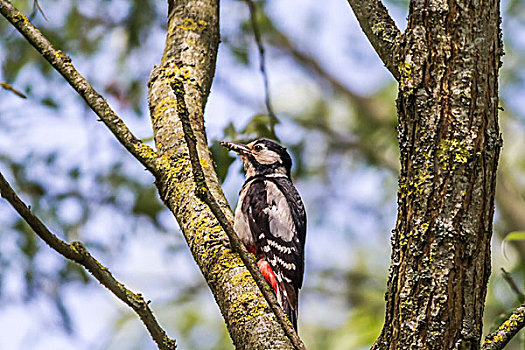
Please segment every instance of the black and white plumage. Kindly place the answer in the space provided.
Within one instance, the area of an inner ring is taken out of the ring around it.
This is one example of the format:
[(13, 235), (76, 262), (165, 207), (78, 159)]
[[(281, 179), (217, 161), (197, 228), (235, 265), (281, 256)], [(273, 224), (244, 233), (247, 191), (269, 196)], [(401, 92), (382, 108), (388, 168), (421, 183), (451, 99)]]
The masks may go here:
[(246, 180), (240, 192), (239, 200), (235, 214), (234, 229), (249, 251), (256, 256), (259, 268), (265, 278), (272, 286), (280, 304), (292, 323), (297, 330), (298, 294), (302, 286), (304, 270), (304, 250), (306, 231), (306, 216), (304, 206), (301, 199), (290, 178), (291, 159), (285, 148), (272, 141), (261, 139), (245, 145), (223, 142), (222, 145), (239, 154), (242, 160), (246, 174)]

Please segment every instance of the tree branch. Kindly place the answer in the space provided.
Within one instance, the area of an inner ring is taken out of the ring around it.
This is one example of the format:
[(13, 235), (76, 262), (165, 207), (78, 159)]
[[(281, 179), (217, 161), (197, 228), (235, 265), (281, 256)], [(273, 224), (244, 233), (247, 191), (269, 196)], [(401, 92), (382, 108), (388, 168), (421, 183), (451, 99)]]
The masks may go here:
[[(178, 166), (184, 163), (185, 156), (181, 158), (170, 152), (164, 152), (166, 148), (172, 146), (171, 141), (161, 148), (162, 157), (135, 137), (127, 128), (123, 122), (110, 108), (102, 96), (95, 91), (71, 64), (71, 59), (59, 51), (55, 50), (49, 41), (31, 24), (29, 20), (6, 0), (0, 0), (0, 11), (53, 66), (84, 99), (124, 146), (150, 171), (156, 175), (161, 195), (176, 216), (185, 212), (179, 212), (174, 202), (180, 198), (176, 195), (193, 191), (184, 180), (186, 171)], [(272, 312), (266, 313), (267, 305), (261, 303), (262, 296), (257, 295), (259, 290), (254, 282), (255, 290), (250, 286), (252, 282), (248, 281), (240, 285), (233, 284), (234, 289), (227, 289), (225, 283), (234, 283), (245, 276), (239, 269), (243, 265), (238, 265), (235, 254), (224, 254), (223, 250), (219, 250), (219, 255), (207, 256), (201, 263), (200, 267), (209, 274), (207, 280), (215, 293), (236, 344), (250, 348), (252, 340), (256, 340), (263, 348), (267, 348), (266, 344), (280, 344), (285, 347), (289, 347), (285, 330), (276, 329), (274, 323), (279, 326), (270, 315), (275, 316)], [(194, 20), (194, 12), (188, 17), (181, 18), (176, 16), (179, 6), (173, 2), (174, 6), (170, 15), (169, 43), (166, 47), (165, 57), (173, 57), (182, 45), (192, 49), (184, 52), (183, 62), (188, 60), (192, 61), (180, 73), (187, 76), (192, 71), (196, 72), (196, 82), (191, 84), (193, 90), (188, 94), (194, 97), (190, 106), (191, 118), (197, 116), (195, 132), (198, 137), (199, 147), (206, 147), (202, 118), (202, 114), (213, 76), (218, 37), (218, 10), (212, 16)], [(213, 232), (216, 224), (207, 221), (207, 214), (193, 206), (191, 215), (199, 216), (199, 221), (187, 222), (188, 216), (181, 219), (183, 223), (191, 223), (196, 231), (191, 238), (198, 239), (204, 238), (201, 231)], [(46, 237), (69, 257), (82, 261), (89, 265), (89, 260), (79, 244), (72, 243), (71, 248), (80, 249), (71, 251), (67, 244), (55, 238)], [(185, 40), (196, 34), (216, 36), (216, 40), (208, 41), (190, 41)], [(163, 100), (157, 111), (157, 116), (171, 110), (171, 98)], [(206, 157), (199, 160), (206, 163), (206, 176), (216, 180), (212, 173), (211, 161)], [(249, 334), (248, 327), (255, 323), (265, 324), (266, 329)], [(173, 137), (174, 128), (169, 128), (170, 135), (167, 140), (176, 141)], [(177, 41), (182, 37), (172, 34), (176, 31), (183, 33), (183, 42)], [(235, 277), (235, 281), (222, 279), (227, 275)], [(205, 50), (197, 50), (195, 46), (204, 44)], [(185, 11), (191, 6), (187, 4), (180, 4)], [(207, 248), (206, 252), (215, 253), (216, 249)], [(192, 241), (188, 241), (191, 249), (196, 249)], [(155, 126), (164, 117), (153, 121)], [(157, 129), (156, 142), (159, 143), (159, 133)], [(229, 269), (220, 271), (222, 264)], [(220, 191), (220, 188), (210, 188), (211, 191)], [(206, 51), (210, 51), (210, 56), (202, 53)], [(226, 202), (221, 200), (221, 205), (227, 206)], [(99, 266), (93, 258), (94, 267)], [(206, 69), (201, 71), (201, 62)], [(216, 262), (220, 265), (205, 265)], [(200, 10), (207, 5), (200, 4)], [(211, 10), (219, 7), (212, 5)], [(223, 289), (214, 289), (220, 285)], [(173, 188), (178, 192), (172, 193)]]
[(278, 47), (282, 52), (290, 57), (297, 63), (317, 76), (322, 80), (328, 83), (336, 93), (346, 96), (351, 103), (360, 109), (368, 109), (372, 102), (368, 98), (358, 95), (347, 87), (336, 77), (330, 73), (313, 57), (306, 52), (297, 47), (290, 39), (289, 37), (273, 25), (273, 37), (270, 39), (274, 45)]
[(386, 8), (380, 0), (348, 0), (349, 3), (362, 29), (377, 53), (385, 65), (387, 69), (391, 72), (395, 79), (399, 81), (400, 77), (400, 73), (398, 69), (399, 55), (398, 51), (399, 45), (399, 40), (401, 33), (394, 21), (390, 16)]
[[(329, 72), (313, 57), (299, 48), (289, 39), (287, 35), (272, 25), (272, 33), (270, 39), (275, 46), (301, 66), (308, 70), (320, 80), (327, 83), (332, 88), (335, 93), (344, 96), (355, 109), (355, 117), (364, 119), (369, 124), (375, 125), (378, 127), (383, 127), (390, 117), (380, 108), (378, 108), (378, 103), (372, 98), (361, 96), (350, 89), (346, 86), (335, 76)], [(355, 135), (349, 138), (332, 129), (325, 123), (319, 123), (314, 120), (311, 124), (307, 124), (302, 121), (298, 124), (308, 129), (314, 129), (322, 133), (334, 144), (338, 144), (341, 149), (357, 149), (362, 152), (366, 158), (394, 172), (399, 171), (399, 165), (398, 161), (387, 156), (383, 153), (378, 151), (377, 147), (367, 144), (361, 136)]]
[[(203, 112), (209, 93), (214, 73), (219, 41), (219, 0), (188, 0), (173, 2), (169, 18), (165, 49), (160, 65), (153, 69), (148, 86), (148, 98), (157, 149), (167, 167), (166, 175), (156, 180), (162, 199), (174, 214), (194, 258), (208, 284), (222, 314), (236, 349), (292, 349), (294, 346), (248, 269), (237, 252), (227, 248), (217, 240), (228, 238), (218, 218), (232, 222), (233, 215), (220, 186), (207, 143)], [(210, 206), (200, 198), (203, 187), (198, 185), (204, 176), (206, 185), (205, 190), (210, 192), (222, 213), (212, 211)], [(193, 168), (197, 169), (196, 160), (203, 171), (196, 178)], [(193, 133), (187, 134), (189, 122)], [(182, 84), (184, 88), (178, 91), (177, 84)], [(192, 138), (187, 142), (186, 137)]]
[(271, 102), (268, 74), (266, 68), (265, 51), (262, 39), (257, 20), (256, 5), (252, 0), (243, 0), (247, 5), (249, 9), (250, 15), (250, 19), (255, 39), (259, 54), (259, 69), (263, 78), (264, 89), (265, 95), (265, 103), (268, 113), (270, 117), (270, 129), (273, 136), (277, 138), (275, 131), (275, 126), (278, 122), (278, 119), (275, 114)]
[(184, 133), (184, 138), (187, 144), (191, 162), (194, 180), (196, 187), (196, 194), (202, 201), (206, 203), (228, 236), (230, 244), (239, 255), (271, 308), (275, 314), (279, 322), (295, 348), (301, 350), (306, 348), (292, 327), (290, 322), (278, 302), (269, 285), (258, 269), (251, 255), (235, 233), (231, 222), (222, 211), (206, 183), (205, 175), (201, 166), (197, 146), (197, 141), (190, 122), (189, 113), (185, 101), (185, 92), (183, 82), (175, 77), (170, 84), (175, 94), (177, 101), (177, 109), (178, 115), (181, 121)]
[(525, 296), (520, 290), (516, 283), (509, 272), (508, 272), (503, 268), (501, 268), (502, 273), (505, 280), (516, 295), (520, 303), (524, 303), (525, 301)]
[(114, 278), (110, 271), (92, 256), (81, 242), (77, 241), (68, 244), (49, 231), (47, 227), (33, 214), (29, 208), (17, 195), (0, 172), (0, 190), (1, 196), (9, 202), (18, 213), (28, 224), (39, 237), (54, 250), (66, 258), (79, 264), (86, 268), (95, 278), (118, 298), (131, 308), (140, 318), (160, 350), (171, 350), (177, 348), (175, 340), (169, 338), (165, 332), (158, 323), (156, 319), (148, 305), (149, 301), (145, 301), (141, 294), (132, 292), (121, 283)]
[(135, 137), (127, 127), (123, 121), (110, 107), (107, 102), (87, 81), (75, 68), (71, 62), (71, 58), (67, 56), (60, 50), (56, 50), (48, 39), (37, 29), (33, 25), (26, 16), (17, 9), (7, 0), (0, 0), (0, 12), (28, 41), (65, 79), (77, 92), (110, 130), (124, 147), (151, 172), (156, 175), (158, 166), (158, 157), (155, 151)]
[[(274, 26), (272, 26), (271, 42), (283, 52), (331, 86), (334, 91), (347, 97), (350, 103), (357, 108), (357, 117), (366, 116), (368, 121), (382, 127), (387, 120), (377, 108), (377, 102), (370, 98), (358, 95), (346, 86), (335, 76), (329, 72), (313, 57), (296, 46), (284, 33)], [(502, 240), (506, 233), (512, 231), (519, 231), (525, 229), (525, 202), (507, 174), (508, 170), (504, 165), (498, 166), (496, 197), (497, 206), (504, 219), (507, 229), (495, 231)], [(399, 171), (399, 163), (397, 159), (393, 159), (378, 151), (377, 147), (371, 147), (362, 142), (361, 138), (357, 137), (355, 143), (350, 144), (338, 135), (335, 135), (323, 125), (318, 124), (310, 126), (302, 124), (303, 127), (310, 127), (325, 134), (331, 140), (347, 148), (357, 148), (369, 159), (387, 169), (396, 173)], [(508, 243), (514, 248), (521, 258), (525, 260), (525, 244), (521, 241), (512, 241)]]
[(7, 83), (3, 82), (0, 82), (0, 87), (2, 87), (4, 89), (12, 92), (18, 96), (25, 99), (28, 97), (20, 91), (15, 88), (11, 85)]
[(507, 344), (525, 325), (525, 303), (517, 308), (510, 316), (506, 321), (504, 321), (496, 331), (486, 336), (486, 337), (482, 345), (481, 350), (500, 350), (504, 348)]

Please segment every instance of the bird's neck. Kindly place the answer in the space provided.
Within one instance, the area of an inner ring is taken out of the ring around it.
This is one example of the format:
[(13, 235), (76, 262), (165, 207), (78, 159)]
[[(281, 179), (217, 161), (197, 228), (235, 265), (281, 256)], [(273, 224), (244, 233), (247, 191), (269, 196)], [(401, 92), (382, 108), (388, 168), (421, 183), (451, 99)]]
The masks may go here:
[(283, 178), (290, 179), (287, 173), (285, 172), (281, 172), (261, 173), (254, 173), (253, 175), (249, 176), (247, 171), (245, 181), (244, 185), (245, 185), (257, 179), (267, 179), (269, 180)]
[(249, 167), (245, 167), (245, 175), (246, 179), (256, 177), (289, 177), (289, 172), (279, 163), (269, 165), (261, 166), (253, 166), (251, 163)]

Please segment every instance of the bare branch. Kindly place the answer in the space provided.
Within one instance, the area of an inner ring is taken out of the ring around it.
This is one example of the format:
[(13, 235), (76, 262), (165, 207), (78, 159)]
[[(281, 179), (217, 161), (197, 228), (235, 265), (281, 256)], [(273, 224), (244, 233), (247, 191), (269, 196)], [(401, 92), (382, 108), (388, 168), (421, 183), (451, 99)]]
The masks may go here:
[(85, 101), (110, 130), (124, 147), (151, 172), (156, 174), (158, 156), (155, 151), (135, 137), (127, 127), (123, 121), (110, 107), (106, 101), (87, 81), (75, 68), (71, 62), (71, 58), (66, 55), (60, 50), (56, 50), (48, 39), (37, 29), (33, 25), (25, 15), (19, 11), (7, 0), (0, 0), (0, 12), (29, 42), (69, 83)]
[(332, 87), (335, 92), (346, 96), (353, 103), (358, 105), (368, 103), (365, 97), (360, 96), (351, 90), (340, 81), (339, 78), (328, 72), (319, 62), (307, 52), (301, 49), (282, 31), (274, 25), (272, 27), (272, 34), (270, 37), (270, 42), (283, 52), (291, 57), (296, 63), (310, 71), (316, 75), (322, 80), (326, 81)]
[[(322, 81), (330, 85), (334, 92), (348, 99), (349, 103), (356, 109), (356, 116), (359, 118), (366, 118), (367, 123), (371, 123), (379, 127), (383, 126), (388, 119), (378, 107), (377, 103), (374, 99), (364, 96), (359, 95), (346, 86), (335, 76), (329, 72), (313, 57), (298, 47), (289, 39), (287, 35), (274, 26), (271, 37), (272, 43), (301, 66), (308, 70)], [(334, 143), (339, 145), (343, 149), (357, 149), (361, 151), (365, 157), (379, 164), (392, 171), (396, 172), (400, 169), (397, 160), (393, 159), (378, 151), (377, 147), (368, 145), (361, 137), (356, 136), (349, 138), (338, 131), (331, 129), (328, 125), (314, 121), (307, 125), (304, 121), (300, 123), (303, 127), (321, 132), (326, 135), (327, 139)]]
[(298, 47), (290, 40), (286, 34), (274, 27), (273, 34), (273, 44), (286, 54), (290, 56), (297, 63), (317, 76), (321, 80), (326, 82), (332, 87), (333, 91), (346, 97), (353, 106), (359, 111), (367, 115), (367, 117), (372, 118), (374, 123), (383, 122), (384, 118), (380, 116), (377, 110), (377, 102), (368, 97), (362, 96), (354, 92), (335, 76), (329, 72), (312, 56)]
[(508, 272), (503, 268), (501, 268), (502, 273), (505, 280), (509, 285), (511, 289), (515, 292), (520, 303), (521, 303), (525, 302), (525, 296), (520, 290), (516, 283), (509, 272)]
[(254, 33), (254, 37), (258, 48), (259, 54), (259, 68), (263, 78), (264, 89), (265, 95), (265, 103), (268, 113), (270, 117), (270, 129), (274, 137), (276, 137), (275, 130), (275, 124), (277, 124), (278, 120), (275, 114), (271, 103), (269, 83), (268, 72), (267, 74), (265, 59), (265, 51), (261, 35), (257, 21), (256, 4), (251, 0), (243, 0), (248, 6), (250, 14), (250, 19), (252, 27)]
[(15, 88), (11, 85), (7, 83), (3, 82), (0, 82), (0, 87), (2, 87), (4, 89), (12, 92), (18, 96), (25, 99), (28, 97), (20, 91)]
[(395, 79), (399, 81), (400, 75), (398, 68), (398, 63), (399, 59), (398, 55), (399, 41), (401, 34), (394, 21), (390, 16), (386, 8), (380, 0), (348, 0), (349, 3), (362, 29), (377, 53), (385, 65), (387, 69), (391, 72)]
[(75, 241), (69, 244), (65, 242), (49, 231), (47, 227), (31, 212), (29, 208), (17, 195), (0, 172), (0, 192), (2, 197), (7, 200), (40, 238), (53, 249), (66, 258), (78, 263), (84, 267), (103, 285), (122, 301), (135, 311), (142, 321), (153, 339), (156, 343), (159, 349), (166, 350), (171, 350), (177, 348), (175, 340), (169, 338), (165, 332), (158, 323), (149, 306), (149, 302), (145, 301), (141, 294), (135, 293), (128, 289), (121, 283), (114, 278), (110, 271), (92, 256), (81, 242)]
[(486, 337), (482, 345), (481, 350), (500, 350), (504, 348), (507, 344), (525, 325), (525, 303), (517, 308), (510, 316), (508, 319), (504, 321), (496, 331), (486, 336)]
[(228, 236), (231, 246), (239, 255), (255, 281), (269, 305), (273, 311), (286, 334), (296, 349), (302, 350), (306, 348), (292, 326), (268, 284), (258, 269), (251, 255), (236, 234), (230, 221), (221, 209), (207, 185), (197, 149), (196, 137), (193, 131), (189, 117), (189, 112), (186, 106), (184, 85), (178, 78), (174, 77), (171, 83), (171, 87), (175, 94), (177, 101), (177, 112), (182, 124), (185, 139), (190, 157), (195, 185), (196, 185), (196, 194), (202, 201), (206, 203)]
[[(122, 121), (110, 108), (101, 95), (96, 92), (71, 64), (71, 59), (65, 55), (59, 50), (55, 50), (49, 41), (31, 24), (29, 20), (6, 0), (0, 0), (0, 11), (53, 66), (85, 100), (88, 104), (119, 140), (146, 168), (159, 177), (163, 177), (166, 172), (175, 171), (165, 159), (159, 159), (158, 155), (149, 147), (145, 145), (130, 132)], [(196, 145), (196, 138), (192, 131), (189, 119), (189, 114), (184, 101), (185, 93), (181, 82), (181, 95), (177, 95), (177, 109), (185, 112), (186, 119), (181, 118), (185, 133), (184, 137), (190, 150), (195, 180), (199, 185), (196, 191), (200, 198), (205, 198), (210, 208), (226, 231), (234, 247), (240, 254), (243, 261), (250, 271), (277, 318), (283, 325), (284, 332), (289, 338), (296, 348), (301, 349), (305, 348), (278, 304), (268, 285), (259, 272), (244, 246), (234, 234), (232, 225), (215, 200), (205, 182), (204, 174), (200, 165)], [(97, 278), (97, 274), (102, 273), (101, 277), (106, 277), (107, 270), (99, 265), (97, 261), (89, 255), (81, 243), (74, 242), (70, 245), (62, 241), (48, 231), (43, 224), (37, 221), (36, 228), (43, 229), (45, 241), (65, 256), (84, 265)], [(115, 294), (130, 305), (142, 317), (139, 311), (143, 309), (146, 304), (141, 297), (126, 290), (122, 292), (123, 285), (114, 280)], [(213, 71), (203, 89), (207, 95), (213, 74)], [(205, 29), (208, 25), (204, 20), (198, 23)], [(23, 204), (28, 218), (32, 215), (27, 207)], [(163, 344), (154, 337), (159, 347)], [(187, 28), (179, 25), (182, 29)], [(98, 266), (102, 272), (97, 270)]]

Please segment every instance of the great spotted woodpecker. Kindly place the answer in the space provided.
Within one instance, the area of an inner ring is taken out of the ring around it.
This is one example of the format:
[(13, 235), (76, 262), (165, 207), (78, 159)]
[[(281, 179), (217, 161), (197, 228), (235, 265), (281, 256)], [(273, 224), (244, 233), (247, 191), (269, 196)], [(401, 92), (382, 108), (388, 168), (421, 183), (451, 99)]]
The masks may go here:
[(259, 269), (274, 290), (278, 301), (297, 331), (298, 297), (299, 290), (302, 286), (304, 270), (304, 249), (306, 233), (306, 216), (303, 203), (291, 180), (290, 172), (292, 163), (290, 156), (284, 147), (272, 141), (260, 139), (246, 145), (222, 142), (222, 145), (237, 153), (243, 161), (246, 179), (241, 190), (235, 214), (234, 230), (249, 251), (255, 255)]

